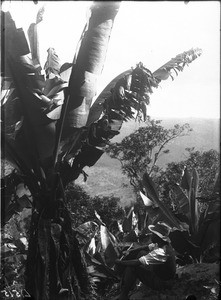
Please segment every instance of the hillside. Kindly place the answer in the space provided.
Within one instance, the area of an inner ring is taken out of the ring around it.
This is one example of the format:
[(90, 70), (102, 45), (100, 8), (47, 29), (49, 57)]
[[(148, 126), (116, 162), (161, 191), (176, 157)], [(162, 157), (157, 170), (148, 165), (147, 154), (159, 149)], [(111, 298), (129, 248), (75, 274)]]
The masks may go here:
[[(217, 119), (205, 119), (192, 118), (188, 119), (163, 119), (161, 124), (166, 128), (170, 128), (178, 123), (180, 124), (189, 123), (193, 130), (189, 136), (182, 137), (173, 141), (168, 148), (171, 152), (164, 156), (159, 160), (159, 164), (161, 167), (165, 167), (167, 163), (174, 161), (179, 161), (185, 159), (185, 148), (190, 147), (195, 147), (196, 150), (204, 151), (212, 149), (219, 151), (220, 143), (220, 121)], [(130, 203), (134, 198), (133, 192), (129, 182), (126, 176), (122, 174), (120, 162), (115, 159), (111, 159), (107, 154), (104, 154), (97, 163), (96, 165), (90, 168), (85, 168), (84, 170), (89, 176), (85, 184), (82, 176), (75, 182), (81, 185), (91, 196), (100, 195), (113, 195), (121, 198), (122, 205)], [(119, 142), (127, 135), (128, 135), (134, 131), (140, 126), (144, 126), (144, 124), (139, 124), (132, 121), (124, 123), (121, 133), (112, 140), (114, 142)]]

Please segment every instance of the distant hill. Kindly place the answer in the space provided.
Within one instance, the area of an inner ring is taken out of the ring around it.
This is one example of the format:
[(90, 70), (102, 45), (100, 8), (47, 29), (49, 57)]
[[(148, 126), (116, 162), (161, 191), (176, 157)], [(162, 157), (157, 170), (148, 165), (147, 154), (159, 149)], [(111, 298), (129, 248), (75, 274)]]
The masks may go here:
[[(171, 152), (164, 156), (159, 161), (159, 165), (164, 168), (168, 163), (173, 161), (177, 162), (186, 158), (185, 153), (185, 148), (190, 147), (195, 147), (196, 150), (204, 151), (212, 149), (219, 151), (220, 147), (220, 119), (202, 119), (198, 118), (180, 119), (169, 119), (162, 119), (161, 125), (167, 128), (171, 128), (176, 124), (180, 124), (189, 123), (193, 130), (189, 136), (181, 137), (173, 141), (168, 148)], [(133, 192), (128, 179), (121, 171), (121, 163), (115, 159), (111, 159), (107, 154), (103, 154), (103, 155), (94, 167), (83, 169), (89, 176), (85, 184), (82, 176), (75, 182), (81, 185), (91, 196), (100, 195), (113, 195), (121, 198), (122, 205), (127, 204), (134, 200)], [(121, 131), (122, 132), (111, 141), (115, 142), (119, 142), (126, 136), (135, 131), (140, 126), (145, 126), (144, 122), (140, 124), (133, 121), (128, 122), (123, 124)]]

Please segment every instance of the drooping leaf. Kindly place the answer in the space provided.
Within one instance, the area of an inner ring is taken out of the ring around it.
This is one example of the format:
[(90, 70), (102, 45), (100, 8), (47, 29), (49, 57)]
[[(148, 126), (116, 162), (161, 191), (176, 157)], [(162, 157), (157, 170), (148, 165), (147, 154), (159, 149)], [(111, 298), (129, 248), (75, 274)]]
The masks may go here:
[[(157, 88), (161, 80), (165, 80), (172, 76), (171, 72), (172, 70), (178, 75), (177, 71), (182, 71), (184, 66), (183, 64), (187, 62), (191, 62), (199, 56), (201, 55), (201, 50), (197, 48), (196, 49), (192, 49), (176, 56), (176, 57), (152, 73), (147, 69), (143, 67), (144, 73), (140, 72), (141, 63), (137, 64), (137, 68), (124, 71), (113, 79), (103, 90), (98, 96), (90, 109), (90, 112), (88, 117), (87, 126), (98, 120), (104, 111), (105, 102), (106, 102), (108, 98), (113, 98), (112, 102), (113, 102), (112, 106), (116, 108), (121, 104), (121, 109), (123, 106), (125, 112), (130, 119), (134, 116), (131, 113), (130, 109), (126, 108), (127, 106), (132, 108), (137, 109), (142, 111), (145, 119), (146, 113), (146, 105), (149, 104), (149, 98), (148, 94), (153, 93), (152, 88)], [(129, 86), (127, 80), (129, 77), (131, 81)], [(139, 98), (139, 104), (136, 102), (137, 98)], [(141, 97), (145, 96), (144, 97), (143, 101), (141, 101)], [(113, 94), (110, 96), (111, 92)]]
[[(32, 86), (29, 81), (29, 76), (22, 68), (22, 64), (16, 62), (11, 60), (10, 65), (13, 75), (13, 80), (15, 81), (17, 92), (23, 108), (24, 118), (25, 122), (28, 122), (29, 126), (24, 126), (25, 132), (26, 137), (26, 141), (29, 142), (29, 148), (31, 145), (33, 149), (31, 150), (32, 154), (37, 151), (39, 156), (42, 159), (48, 157), (52, 154), (55, 143), (55, 133), (56, 129), (55, 127), (56, 121), (52, 120), (47, 117), (47, 113), (49, 108), (50, 103), (44, 101), (39, 93), (31, 90)], [(31, 79), (35, 82), (35, 78)]]
[(180, 230), (186, 230), (182, 225), (177, 218), (175, 218), (173, 214), (169, 208), (161, 201), (159, 199), (158, 195), (157, 195), (155, 186), (153, 182), (147, 173), (146, 172), (143, 176), (143, 183), (146, 190), (151, 196), (151, 200), (152, 200), (158, 205), (161, 210), (166, 216), (169, 220), (174, 228), (176, 228)]
[(202, 54), (202, 50), (198, 48), (194, 48), (196, 49), (191, 49), (180, 54), (179, 54), (174, 58), (173, 58), (165, 64), (158, 69), (153, 73), (154, 77), (158, 79), (159, 80), (166, 80), (171, 76), (173, 81), (173, 79), (171, 73), (172, 69), (177, 74), (178, 74), (177, 71), (182, 71), (184, 66), (187, 65), (193, 61)]
[(10, 56), (17, 60), (20, 56), (22, 56), (26, 55), (30, 53), (29, 47), (23, 30), (22, 28), (17, 29), (14, 21), (11, 16), (10, 12), (5, 12), (1, 10), (1, 20), (2, 24), (1, 29), (1, 38), (2, 44), (1, 61), (4, 62), (1, 69), (1, 74), (4, 76), (12, 78), (11, 77), (11, 71), (9, 66), (8, 65), (8, 61), (10, 60)]
[(106, 98), (108, 98), (110, 94), (110, 92), (114, 87), (118, 81), (120, 79), (125, 76), (129, 75), (131, 72), (131, 70), (126, 70), (128, 71), (123, 72), (114, 78), (103, 90), (98, 96), (92, 106), (91, 106), (87, 122), (87, 126), (91, 125), (93, 123), (99, 119), (103, 111), (103, 104)]
[(137, 118), (142, 113), (145, 120), (146, 117), (146, 107), (149, 103), (149, 94), (152, 93), (152, 86), (156, 87), (158, 83), (154, 84), (155, 80), (151, 72), (140, 62), (135, 69), (131, 70), (130, 74), (128, 74), (118, 80), (115, 85), (110, 92), (111, 92), (103, 105), (105, 112), (111, 119), (113, 112), (118, 112), (118, 115), (125, 121), (134, 118), (134, 112), (137, 111)]
[(48, 97), (49, 98), (53, 98), (56, 94), (60, 92), (66, 88), (67, 88), (68, 84), (67, 82), (62, 79), (58, 76), (56, 76), (54, 77), (46, 80), (45, 85), (43, 91), (44, 95)]
[(51, 47), (47, 50), (48, 54), (47, 60), (44, 67), (46, 73), (46, 77), (49, 78), (51, 73), (53, 75), (52, 79), (55, 75), (59, 75), (61, 64), (60, 65), (60, 60), (54, 48)]

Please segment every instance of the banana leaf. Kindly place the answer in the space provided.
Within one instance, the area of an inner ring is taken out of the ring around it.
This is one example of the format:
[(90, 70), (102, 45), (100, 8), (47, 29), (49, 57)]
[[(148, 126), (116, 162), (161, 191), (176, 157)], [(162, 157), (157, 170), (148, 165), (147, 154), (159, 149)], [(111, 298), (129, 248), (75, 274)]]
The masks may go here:
[(88, 253), (93, 256), (94, 255), (96, 251), (96, 247), (95, 238), (93, 237), (89, 243), (86, 249), (87, 253)]
[(102, 220), (100, 216), (97, 212), (96, 209), (94, 212), (97, 219), (100, 225), (107, 226), (105, 224)]
[(32, 55), (32, 59), (36, 67), (39, 67), (39, 72), (41, 68), (40, 65), (40, 60), (39, 49), (38, 32), (38, 25), (34, 23), (32, 23), (29, 27), (27, 32), (30, 46), (31, 53)]
[(89, 222), (86, 222), (78, 226), (75, 230), (80, 233), (84, 235), (84, 236), (88, 238), (92, 236), (98, 229), (98, 224), (92, 221), (87, 221)]
[(102, 251), (104, 253), (105, 263), (111, 268), (114, 266), (115, 262), (119, 255), (119, 253), (116, 246), (113, 241), (108, 230), (106, 226), (100, 225), (100, 237), (101, 241)]
[(199, 213), (198, 202), (196, 198), (197, 198), (197, 194), (199, 183), (199, 176), (197, 171), (194, 167), (192, 174), (192, 182), (189, 201), (191, 220), (191, 227), (190, 225), (191, 232), (192, 234), (196, 233), (198, 229)]
[(156, 189), (155, 185), (152, 180), (146, 172), (143, 176), (143, 183), (146, 190), (149, 195), (151, 195), (151, 200), (155, 202), (159, 207), (163, 213), (168, 219), (170, 222), (169, 226), (170, 225), (172, 225), (172, 227), (177, 229), (180, 230), (186, 230), (182, 224), (174, 215), (170, 209), (161, 201), (160, 200), (157, 193), (156, 194)]
[(195, 259), (197, 259), (198, 251), (199, 253), (199, 248), (198, 244), (194, 239), (194, 244), (191, 240), (191, 237), (187, 231), (183, 232), (179, 231), (180, 230), (176, 230), (172, 232), (170, 232), (169, 237), (171, 241), (171, 244), (174, 249), (178, 254), (183, 255), (186, 253), (187, 253), (193, 257)]
[(179, 212), (186, 215), (189, 213), (189, 200), (188, 198), (181, 188), (178, 184), (175, 184), (172, 189), (175, 194), (176, 199), (178, 208)]
[[(102, 263), (98, 260), (90, 255), (91, 254), (85, 253), (86, 259), (93, 265), (94, 269), (91, 269), (93, 275), (93, 272), (96, 272), (96, 276), (107, 278), (113, 278), (118, 279), (116, 272), (113, 269)], [(95, 276), (95, 273), (94, 274)]]
[(169, 76), (173, 79), (173, 77), (171, 73), (171, 71), (174, 71), (178, 76), (178, 72), (176, 71), (183, 71), (184, 66), (187, 65), (193, 61), (202, 54), (202, 50), (198, 48), (194, 48), (196, 49), (191, 49), (180, 54), (179, 54), (174, 58), (173, 58), (165, 64), (158, 69), (153, 73), (154, 77), (158, 79), (159, 80), (166, 80), (170, 77)]
[(59, 57), (58, 56), (54, 48), (50, 47), (47, 51), (48, 52), (48, 56), (44, 67), (46, 73), (46, 77), (49, 78), (50, 78), (50, 74), (52, 73), (54, 78), (54, 75), (59, 75), (61, 66)]
[(78, 128), (86, 125), (89, 112), (91, 106), (92, 100), (96, 93), (96, 88), (98, 77), (100, 76), (103, 69), (105, 59), (110, 36), (112, 29), (115, 17), (119, 9), (120, 2), (94, 2), (91, 8), (91, 15), (88, 24), (87, 31), (85, 32), (81, 42), (75, 65), (73, 67), (69, 82), (70, 100), (68, 108), (67, 119), (66, 123), (68, 128), (78, 127)]
[[(47, 96), (53, 97), (58, 91), (50, 89), (47, 95), (42, 94), (42, 86), (38, 85), (37, 78), (38, 71), (32, 61), (25, 57), (26, 50), (23, 44), (14, 47), (14, 35), (22, 36), (22, 32), (13, 29), (6, 49), (10, 48), (7, 54), (7, 62), (9, 66), (22, 108), (23, 121), (18, 133), (8, 142), (7, 151), (14, 159), (24, 176), (34, 198), (34, 207), (32, 219), (27, 267), (27, 276), (26, 289), (37, 299), (57, 299), (56, 279), (58, 274), (52, 273), (56, 266), (58, 249), (56, 232), (51, 232), (52, 225), (50, 222), (51, 216), (55, 216), (54, 212), (59, 214), (53, 219), (55, 223), (64, 219), (65, 223), (64, 231), (59, 245), (61, 250), (60, 262), (65, 265), (61, 268), (61, 276), (65, 282), (70, 279), (67, 284), (70, 289), (70, 293), (75, 293), (78, 284), (84, 293), (83, 286), (87, 285), (87, 280), (82, 285), (83, 271), (83, 265), (77, 241), (72, 233), (71, 222), (66, 209), (59, 209), (64, 200), (62, 184), (58, 173), (54, 174), (50, 164), (56, 143), (63, 147), (57, 138), (62, 130), (57, 130), (57, 110), (54, 118), (50, 104), (51, 99)], [(93, 8), (88, 30), (85, 34), (86, 38), (82, 40), (82, 47), (79, 51), (75, 67), (76, 75), (80, 79), (73, 84), (78, 83), (78, 88), (81, 89), (82, 79), (94, 78), (102, 71), (105, 56), (112, 26), (120, 3), (95, 3)], [(70, 134), (73, 140), (70, 144), (70, 149), (65, 149), (68, 155), (72, 149), (75, 155), (88, 135), (81, 137), (84, 127), (79, 136)], [(105, 45), (105, 50), (99, 43), (95, 43), (98, 47), (94, 49), (93, 41), (89, 37), (95, 38), (100, 28), (101, 38)], [(90, 88), (94, 88), (94, 84), (91, 85), (87, 83), (84, 92), (92, 95)], [(110, 245), (115, 242), (113, 237), (108, 233)], [(76, 101), (76, 91), (72, 90), (70, 94)], [(86, 70), (90, 62), (94, 62), (90, 66), (89, 71)], [(105, 250), (109, 253), (109, 244)], [(54, 205), (49, 200), (55, 200)], [(97, 51), (100, 46), (101, 53)], [(41, 215), (42, 207), (44, 216)], [(88, 47), (91, 42), (92, 47)]]
[(26, 55), (30, 53), (30, 50), (24, 33), (22, 28), (17, 29), (14, 21), (11, 16), (12, 15), (8, 12), (3, 12), (1, 9), (1, 43), (2, 41), (1, 47), (2, 51), (1, 52), (1, 61), (5, 63), (2, 64), (1, 72), (1, 76), (11, 78), (12, 74), (10, 68), (8, 64), (10, 57), (17, 59), (21, 56), (22, 56)]
[[(171, 70), (174, 70), (178, 75), (177, 71), (182, 71), (185, 64), (190, 63), (199, 56), (201, 55), (201, 49), (197, 48), (196, 49), (192, 49), (176, 56), (176, 57), (172, 59), (168, 62), (152, 73), (153, 77), (154, 78), (148, 77), (150, 91), (152, 92), (151, 87), (157, 88), (160, 81), (168, 79), (171, 74)], [(110, 93), (114, 88), (123, 78), (128, 76), (132, 74), (133, 70), (132, 69), (128, 69), (117, 76), (109, 83), (97, 97), (90, 109), (90, 110), (87, 122), (87, 126), (88, 126), (100, 118), (104, 110), (104, 103), (106, 98), (110, 97)], [(141, 108), (143, 112), (145, 119), (146, 111), (146, 106), (143, 102)], [(132, 105), (132, 98), (131, 103)]]
[(187, 190), (188, 196), (189, 196), (190, 191), (192, 183), (192, 179), (191, 174), (188, 169), (189, 168), (185, 167), (181, 180), (180, 187), (186, 190)]
[(101, 256), (102, 259), (102, 257), (104, 258), (104, 262), (108, 267), (112, 268), (114, 265), (115, 260), (116, 260), (119, 255), (116, 238), (114, 236), (107, 228), (106, 226), (101, 219), (100, 215), (95, 211), (95, 217), (96, 215), (98, 222), (99, 220), (100, 228), (100, 234), (99, 241), (100, 247), (97, 244), (97, 248), (96, 252), (100, 252)]
[(36, 17), (36, 22), (29, 25), (28, 32), (27, 31), (29, 41), (32, 58), (34, 64), (38, 69), (40, 73), (41, 70), (40, 60), (39, 41), (39, 23), (43, 20), (44, 10), (44, 6), (42, 6), (39, 10)]
[(124, 233), (131, 232), (132, 228), (132, 219), (133, 215), (134, 207), (132, 206), (127, 215), (124, 219), (122, 224), (122, 228)]
[[(60, 109), (53, 109), (54, 104), (53, 99), (49, 98), (41, 92), (42, 84), (40, 85), (38, 70), (34, 65), (32, 60), (25, 56), (26, 52), (14, 52), (13, 42), (11, 41), (12, 37), (16, 37), (19, 42), (21, 40), (20, 36), (16, 30), (12, 18), (11, 20), (8, 16), (6, 25), (8, 38), (11, 42), (7, 44), (7, 54), (6, 61), (13, 81), (16, 89), (16, 93), (19, 99), (20, 105), (20, 109), (17, 111), (22, 111), (23, 121), (19, 127), (21, 133), (19, 138), (16, 137), (18, 125), (14, 133), (15, 137), (15, 142), (11, 141), (11, 147), (17, 149), (24, 161), (25, 159), (29, 168), (33, 169), (32, 158), (33, 155), (42, 162), (44, 160), (49, 158), (53, 154), (56, 138), (56, 123), (60, 115)], [(45, 87), (49, 97), (53, 98), (56, 94), (66, 88), (68, 86), (61, 80), (51, 82)], [(12, 107), (14, 112), (17, 107)], [(24, 36), (23, 39), (27, 42)], [(37, 160), (33, 163), (36, 164)]]
[(88, 117), (87, 124), (85, 125), (89, 126), (90, 125), (99, 119), (103, 111), (103, 104), (106, 98), (108, 98), (110, 94), (110, 92), (114, 87), (119, 80), (123, 77), (129, 75), (131, 72), (131, 70), (128, 70), (123, 72), (114, 78), (103, 90), (98, 96), (93, 104), (90, 109), (90, 111)]
[[(29, 134), (26, 137), (26, 141), (32, 141), (30, 145), (33, 149), (29, 151), (30, 153), (29, 155), (25, 154), (25, 156), (30, 156), (31, 153), (38, 152), (37, 156), (42, 160), (50, 157), (53, 153), (54, 148), (55, 144), (56, 132), (56, 123), (57, 119), (60, 115), (56, 108), (50, 111), (50, 107), (53, 103), (51, 99), (48, 99), (38, 92), (32, 92), (29, 79), (29, 75), (23, 72), (22, 64), (18, 63), (15, 61), (9, 64), (13, 73), (13, 77), (16, 85), (16, 89), (23, 108), (24, 117), (25, 123), (28, 121), (29, 127), (24, 125), (22, 129), (26, 128), (26, 136), (29, 130)], [(51, 113), (47, 115), (48, 111)]]
[(145, 206), (153, 206), (154, 204), (149, 198), (140, 191), (140, 195), (142, 199)]

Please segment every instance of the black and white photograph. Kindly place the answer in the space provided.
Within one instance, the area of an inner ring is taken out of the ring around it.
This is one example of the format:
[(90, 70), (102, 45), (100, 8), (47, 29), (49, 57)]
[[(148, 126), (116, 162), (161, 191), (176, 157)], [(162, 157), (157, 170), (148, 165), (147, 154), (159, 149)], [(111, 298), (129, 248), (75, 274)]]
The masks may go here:
[(23, 1), (7, 0), (1, 2), (1, 190), (1, 258), (0, 299), (8, 300), (220, 300), (220, 1)]

